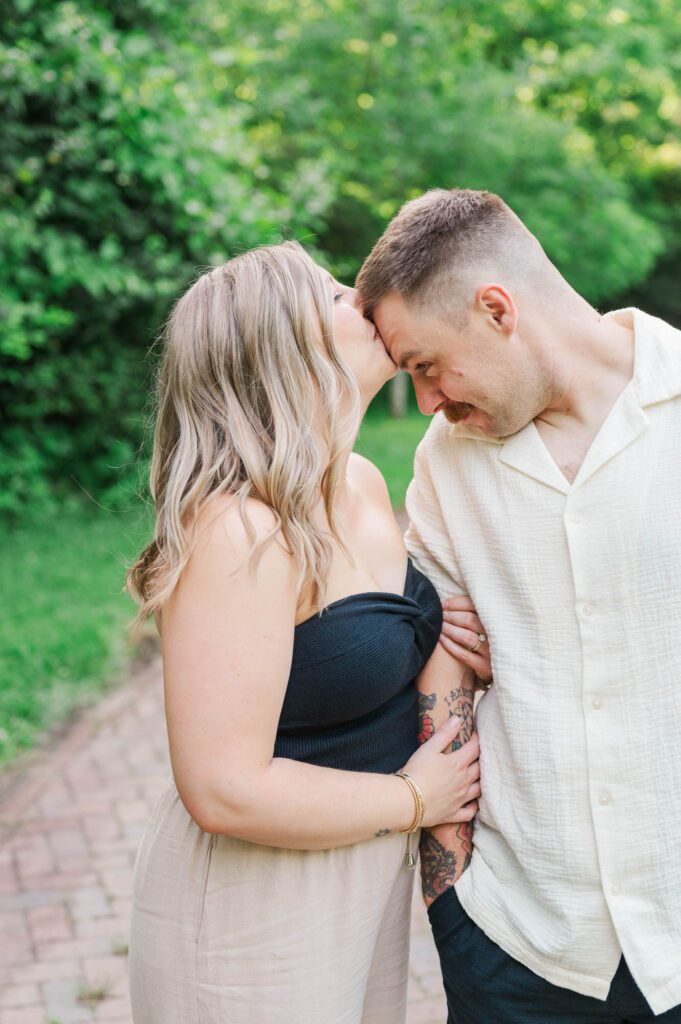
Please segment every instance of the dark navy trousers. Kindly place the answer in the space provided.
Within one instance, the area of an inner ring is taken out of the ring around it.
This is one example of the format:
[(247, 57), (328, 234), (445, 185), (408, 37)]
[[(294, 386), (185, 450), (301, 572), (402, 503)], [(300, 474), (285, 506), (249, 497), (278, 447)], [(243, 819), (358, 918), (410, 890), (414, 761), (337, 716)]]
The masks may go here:
[(649, 1024), (681, 1024), (681, 1004), (656, 1017), (634, 981), (623, 958), (613, 979), (608, 997), (603, 1001), (552, 985), (515, 960), (489, 939), (465, 912), (453, 888), (443, 893), (429, 908), (429, 917), (440, 960), (448, 1004), (448, 1024)]

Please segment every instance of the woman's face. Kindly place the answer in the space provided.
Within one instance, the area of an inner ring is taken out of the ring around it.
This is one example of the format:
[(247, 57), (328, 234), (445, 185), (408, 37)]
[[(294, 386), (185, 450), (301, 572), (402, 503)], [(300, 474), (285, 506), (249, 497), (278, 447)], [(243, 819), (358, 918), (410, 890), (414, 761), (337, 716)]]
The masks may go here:
[(356, 289), (341, 284), (331, 277), (334, 298), (333, 317), (333, 340), (338, 353), (356, 379), (363, 399), (367, 405), (385, 383), (395, 375), (397, 368), (386, 351), (379, 333), (374, 324), (363, 316)]

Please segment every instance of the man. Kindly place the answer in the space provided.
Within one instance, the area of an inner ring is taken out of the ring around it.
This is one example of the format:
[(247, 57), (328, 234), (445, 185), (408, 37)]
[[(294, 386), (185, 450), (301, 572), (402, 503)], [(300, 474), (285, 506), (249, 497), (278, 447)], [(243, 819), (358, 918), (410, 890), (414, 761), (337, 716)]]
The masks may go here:
[(431, 891), (433, 864), (426, 863), (426, 897), (439, 896), (429, 908), (453, 1023), (462, 1024), (681, 1022), (681, 436), (681, 332), (635, 309), (602, 316), (568, 286), (536, 240), (500, 198), (486, 192), (435, 190), (403, 206), (364, 264), (357, 283), (366, 315), (373, 318), (394, 361), (411, 374), (422, 413), (437, 415), (418, 450), (408, 501), (410, 553), (443, 595), (469, 593), (490, 636), (495, 681), (477, 711), (483, 788), (471, 865), (454, 886), (447, 887), (446, 839), (439, 837), (442, 871)]

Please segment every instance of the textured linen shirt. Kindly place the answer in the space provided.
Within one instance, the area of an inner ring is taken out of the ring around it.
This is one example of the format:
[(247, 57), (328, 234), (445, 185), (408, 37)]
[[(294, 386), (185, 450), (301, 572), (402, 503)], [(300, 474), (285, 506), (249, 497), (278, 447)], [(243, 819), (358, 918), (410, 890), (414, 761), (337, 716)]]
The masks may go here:
[(475, 830), (475, 853), (455, 889), (467, 914), (507, 953), (553, 984), (604, 1000), (622, 954), (655, 1015), (681, 1002), (681, 332), (635, 309), (608, 314), (635, 326), (634, 377), (620, 395), (570, 485), (551, 456), (533, 422), (507, 440), (492, 439), (437, 415), (418, 449), (406, 506), (411, 519), (406, 542), (416, 565), (433, 580), (441, 596), (464, 592), (472, 597), (490, 639), (495, 683), (477, 707), (483, 793)]

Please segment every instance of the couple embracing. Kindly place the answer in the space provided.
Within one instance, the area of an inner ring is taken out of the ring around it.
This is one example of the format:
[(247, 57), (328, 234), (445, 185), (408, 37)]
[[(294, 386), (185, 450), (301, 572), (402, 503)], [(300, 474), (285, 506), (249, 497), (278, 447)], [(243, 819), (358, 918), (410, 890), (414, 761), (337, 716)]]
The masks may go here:
[[(173, 777), (158, 801), (138, 855), (130, 951), (134, 1024), (400, 1024), (405, 1017), (412, 868), (420, 844), (423, 889), (442, 968), (451, 1024), (622, 1024), (681, 1018), (681, 333), (632, 308), (602, 316), (569, 287), (528, 230), (501, 199), (486, 192), (434, 190), (402, 207), (367, 259), (353, 290), (336, 282), (292, 242), (253, 250), (201, 276), (178, 303), (166, 328), (152, 469), (156, 534), (129, 574), (129, 586), (162, 634), (167, 721)], [(411, 374), (421, 411), (435, 417), (419, 448), (407, 500), (410, 525), (403, 540), (378, 470), (352, 451), (363, 413), (397, 366)]]

